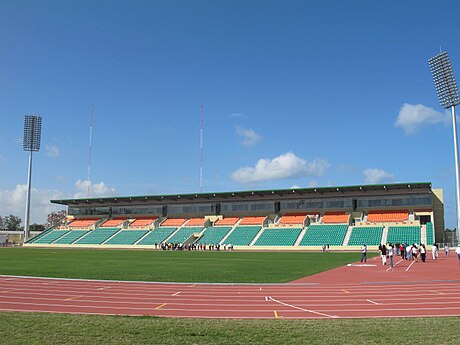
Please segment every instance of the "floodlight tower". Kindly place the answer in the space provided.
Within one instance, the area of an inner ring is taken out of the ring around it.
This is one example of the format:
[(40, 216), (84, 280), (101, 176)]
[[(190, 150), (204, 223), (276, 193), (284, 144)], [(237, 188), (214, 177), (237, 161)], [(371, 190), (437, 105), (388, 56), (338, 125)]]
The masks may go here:
[(460, 184), (459, 161), (459, 157), (457, 133), (455, 106), (460, 104), (459, 92), (449, 57), (447, 52), (443, 52), (428, 60), (429, 63), (440, 105), (445, 108), (451, 108), (453, 129), (455, 164), (456, 188), (457, 222), (457, 239), (459, 239), (460, 229)]
[(40, 148), (41, 136), (42, 117), (35, 115), (25, 115), (24, 120), (24, 128), (23, 147), (24, 151), (29, 151), (28, 179), (27, 186), (27, 194), (25, 211), (24, 232), (24, 242), (28, 239), (29, 235), (30, 213), (31, 180), (32, 174), (32, 155), (34, 151), (38, 152)]

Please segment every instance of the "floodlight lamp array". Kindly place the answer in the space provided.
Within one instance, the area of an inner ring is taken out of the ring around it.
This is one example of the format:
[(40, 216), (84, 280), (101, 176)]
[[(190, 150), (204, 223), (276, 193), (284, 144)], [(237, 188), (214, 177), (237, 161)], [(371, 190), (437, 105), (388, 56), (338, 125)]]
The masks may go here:
[(432, 74), (436, 90), (441, 107), (448, 108), (460, 104), (460, 100), (458, 88), (449, 58), (447, 51), (442, 53), (437, 55), (429, 60), (430, 69)]
[(23, 147), (24, 151), (39, 151), (41, 142), (41, 135), (42, 117), (35, 115), (25, 115), (24, 120), (24, 128)]

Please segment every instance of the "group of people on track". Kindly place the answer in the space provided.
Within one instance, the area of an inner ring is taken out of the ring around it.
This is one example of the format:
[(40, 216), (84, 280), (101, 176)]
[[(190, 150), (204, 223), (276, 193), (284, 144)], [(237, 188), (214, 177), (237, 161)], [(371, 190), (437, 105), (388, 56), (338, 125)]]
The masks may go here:
[[(421, 244), (418, 246), (414, 243), (410, 245), (405, 243), (397, 244), (390, 243), (386, 244), (380, 244), (378, 248), (381, 259), (383, 265), (387, 265), (387, 260), (388, 258), (390, 268), (394, 267), (394, 256), (400, 256), (404, 260), (408, 260), (426, 262), (426, 258), (427, 250), (425, 245)], [(437, 260), (439, 254), (439, 250), (438, 246), (435, 242), (431, 247), (432, 260)], [(367, 262), (367, 255), (368, 249), (365, 243), (361, 248), (361, 262)], [(460, 264), (460, 244), (456, 249), (456, 253)], [(447, 245), (444, 247), (445, 255), (448, 256), (449, 254), (449, 248)]]

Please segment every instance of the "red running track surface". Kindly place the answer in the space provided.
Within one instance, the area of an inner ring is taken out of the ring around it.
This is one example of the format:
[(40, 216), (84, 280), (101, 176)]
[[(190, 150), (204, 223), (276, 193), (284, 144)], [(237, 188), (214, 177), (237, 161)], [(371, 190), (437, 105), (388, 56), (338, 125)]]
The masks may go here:
[(293, 319), (405, 317), (460, 316), (460, 267), (455, 254), (447, 258), (441, 257), (436, 261), (428, 259), (426, 263), (396, 259), (394, 269), (383, 266), (378, 258), (369, 260), (366, 267), (355, 263), (285, 284), (195, 284), (127, 282), (20, 277), (12, 276), (0, 276), (0, 311), (13, 311), (115, 315), (151, 315), (164, 317), (215, 318), (278, 318)]

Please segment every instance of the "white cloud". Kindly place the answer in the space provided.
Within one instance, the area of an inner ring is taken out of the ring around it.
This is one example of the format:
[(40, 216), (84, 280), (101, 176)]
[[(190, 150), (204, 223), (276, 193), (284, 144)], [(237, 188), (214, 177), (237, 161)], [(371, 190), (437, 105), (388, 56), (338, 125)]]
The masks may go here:
[[(47, 215), (52, 212), (64, 209), (64, 207), (60, 205), (50, 203), (50, 200), (57, 199), (67, 199), (73, 196), (69, 193), (65, 193), (58, 190), (53, 190), (32, 188), (31, 193), (30, 222), (42, 224), (46, 222)], [(25, 215), (25, 208), (27, 189), (27, 185), (17, 185), (14, 190), (8, 190), (0, 191), (0, 215), (4, 216), (12, 214), (18, 216), (24, 221)], [(101, 197), (114, 195), (115, 189), (107, 187), (103, 182), (91, 184), (91, 197)], [(75, 184), (77, 191), (72, 198), (86, 198), (89, 182), (78, 180)]]
[(45, 145), (46, 156), (54, 158), (56, 158), (60, 156), (60, 151), (58, 147), (54, 145)]
[(245, 146), (252, 146), (259, 142), (261, 138), (261, 136), (253, 130), (251, 129), (247, 129), (237, 126), (236, 129), (236, 133), (243, 138), (241, 144)]
[(291, 185), (290, 189), (298, 189), (302, 188), (302, 187), (296, 184), (292, 186)]
[(77, 188), (77, 193), (74, 194), (74, 198), (88, 198), (88, 191), (91, 198), (96, 197), (104, 197), (113, 196), (115, 192), (114, 188), (107, 187), (104, 182), (94, 183), (89, 182), (91, 181), (85, 180), (78, 180), (75, 184), (76, 190)]
[[(63, 207), (59, 205), (51, 204), (49, 200), (63, 198), (65, 194), (57, 190), (40, 190), (32, 187), (31, 192), (30, 223), (37, 223), (41, 224), (46, 222), (46, 218), (49, 213), (53, 211), (57, 211), (63, 209)], [(17, 185), (14, 190), (10, 190), (0, 191), (0, 215), (4, 216), (12, 214), (20, 217), (24, 222), (25, 214), (25, 208), (27, 189), (27, 185)]]
[(252, 183), (264, 181), (285, 179), (306, 176), (322, 176), (329, 165), (326, 160), (315, 160), (310, 162), (298, 157), (293, 152), (289, 152), (272, 159), (261, 159), (256, 163), (255, 167), (243, 167), (235, 171), (231, 174), (231, 178), (236, 181), (242, 183)]
[(420, 128), (427, 125), (438, 124), (448, 124), (450, 120), (448, 110), (443, 113), (421, 104), (413, 105), (405, 103), (401, 108), (397, 119), (395, 123), (395, 127), (400, 127), (404, 130), (406, 134), (413, 134)]
[(394, 175), (385, 171), (381, 169), (374, 168), (364, 169), (363, 173), (365, 176), (365, 183), (372, 184), (378, 184), (388, 182), (390, 182), (394, 180)]
[(243, 113), (239, 112), (234, 112), (236, 113), (232, 113), (228, 116), (233, 117), (243, 117), (244, 115)]

